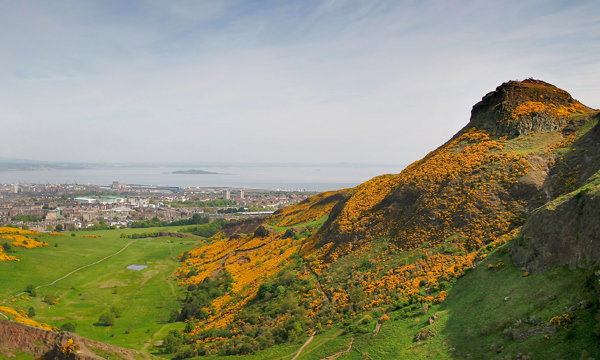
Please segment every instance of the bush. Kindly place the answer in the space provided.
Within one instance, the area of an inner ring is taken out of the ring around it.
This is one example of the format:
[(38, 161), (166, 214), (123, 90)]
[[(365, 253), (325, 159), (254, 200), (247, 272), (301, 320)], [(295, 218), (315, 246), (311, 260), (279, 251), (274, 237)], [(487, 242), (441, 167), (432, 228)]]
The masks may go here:
[(162, 352), (165, 353), (173, 353), (177, 352), (181, 349), (182, 345), (182, 341), (181, 336), (176, 330), (171, 330), (167, 336), (163, 339), (163, 347)]
[(51, 294), (46, 294), (43, 300), (43, 301), (48, 304), (52, 305), (57, 299), (55, 295)]
[(33, 297), (37, 296), (37, 292), (34, 286), (34, 285), (31, 284), (27, 286), (25, 291), (27, 292)]
[(111, 311), (107, 311), (100, 315), (98, 322), (100, 325), (107, 326), (113, 326), (115, 322), (115, 316)]
[(117, 307), (113, 306), (112, 305), (109, 309), (109, 310), (116, 318), (120, 318), (121, 316), (121, 312)]
[(61, 330), (62, 331), (76, 332), (77, 323), (73, 322), (65, 322), (67, 323), (63, 323), (60, 328)]

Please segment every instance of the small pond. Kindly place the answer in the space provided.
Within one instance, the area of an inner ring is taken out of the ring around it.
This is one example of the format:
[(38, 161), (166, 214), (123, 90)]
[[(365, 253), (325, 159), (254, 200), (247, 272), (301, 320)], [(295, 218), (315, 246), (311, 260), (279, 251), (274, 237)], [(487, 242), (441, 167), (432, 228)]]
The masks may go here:
[(128, 266), (125, 268), (129, 270), (140, 271), (148, 267), (147, 265), (135, 265), (133, 264)]

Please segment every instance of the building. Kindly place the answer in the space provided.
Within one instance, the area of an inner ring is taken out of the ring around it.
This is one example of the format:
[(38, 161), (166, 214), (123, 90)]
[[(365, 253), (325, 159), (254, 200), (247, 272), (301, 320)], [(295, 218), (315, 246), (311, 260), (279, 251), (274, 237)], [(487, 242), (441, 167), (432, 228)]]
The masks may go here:
[(231, 196), (230, 191), (231, 190), (224, 190), (223, 193), (223, 199), (225, 200), (229, 200)]
[(123, 197), (115, 196), (105, 196), (97, 200), (102, 204), (113, 204), (122, 203), (124, 202), (124, 198)]
[(240, 199), (244, 199), (244, 190), (239, 190), (239, 197)]
[(86, 197), (77, 197), (73, 199), (75, 200), (73, 201), (77, 201), (81, 203), (87, 203), (89, 204), (97, 202), (97, 200), (96, 198)]

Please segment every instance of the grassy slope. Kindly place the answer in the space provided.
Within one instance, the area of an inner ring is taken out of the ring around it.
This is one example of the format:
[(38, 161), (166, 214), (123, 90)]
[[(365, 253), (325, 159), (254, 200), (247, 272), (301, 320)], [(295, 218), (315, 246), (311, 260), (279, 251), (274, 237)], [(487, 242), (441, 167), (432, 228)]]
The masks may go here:
[[(510, 241), (499, 251), (493, 253), (479, 264), (476, 269), (470, 271), (451, 288), (448, 299), (443, 303), (430, 307), (426, 314), (416, 314), (404, 315), (402, 311), (392, 311), (389, 315), (391, 319), (384, 323), (379, 335), (345, 333), (341, 327), (324, 328), (304, 350), (298, 359), (315, 360), (322, 359), (347, 348), (351, 338), (355, 336), (354, 349), (343, 359), (466, 359), (498, 359), (523, 354), (534, 353), (532, 359), (579, 359), (583, 350), (588, 351), (592, 357), (600, 357), (600, 345), (593, 331), (595, 322), (590, 309), (576, 309), (574, 324), (568, 331), (558, 327), (555, 335), (547, 338), (542, 334), (535, 335), (522, 342), (511, 341), (505, 334), (506, 329), (529, 329), (531, 325), (519, 327), (518, 323), (535, 318), (547, 324), (552, 317), (565, 313), (566, 309), (589, 297), (584, 287), (586, 275), (584, 270), (569, 270), (565, 268), (556, 268), (541, 274), (524, 277), (523, 271), (516, 269), (505, 250), (512, 245)], [(307, 339), (306, 335), (291, 343), (277, 346), (259, 353), (243, 357), (247, 359), (291, 359)], [(435, 337), (416, 343), (413, 338), (421, 328), (431, 327)], [(437, 312), (442, 315), (432, 326), (426, 321)], [(502, 262), (508, 265), (501, 268), (488, 269), (487, 265)], [(505, 349), (500, 353), (490, 350), (492, 344)], [(374, 319), (383, 313), (377, 310), (369, 313)], [(375, 320), (367, 326), (375, 328)]]
[[(181, 290), (172, 279), (166, 279), (178, 266), (177, 255), (197, 244), (198, 240), (163, 238), (138, 240), (121, 253), (98, 264), (77, 272), (53, 285), (37, 289), (38, 295), (29, 302), (20, 298), (15, 302), (7, 301), (6, 305), (26, 311), (32, 305), (36, 311), (36, 321), (58, 326), (67, 321), (78, 322), (77, 333), (88, 338), (120, 346), (141, 350), (146, 342), (159, 330), (163, 336), (169, 329), (182, 327), (182, 324), (168, 324), (166, 330), (164, 322), (171, 311), (180, 307), (177, 297), (181, 294)], [(20, 292), (30, 283), (36, 286), (48, 283), (80, 267), (94, 262), (118, 251), (133, 240), (119, 237), (121, 233), (132, 233), (144, 231), (154, 231), (159, 229), (126, 229), (76, 233), (77, 237), (42, 235), (42, 240), (51, 243), (50, 247), (27, 250), (19, 249), (17, 255), (21, 262), (3, 262), (0, 267), (0, 299), (5, 299)], [(100, 314), (112, 305), (121, 309), (122, 314), (113, 327), (94, 326)], [(41, 301), (45, 294), (53, 294), (61, 298), (58, 306), (49, 306)], [(150, 266), (139, 272), (124, 269), (131, 264)], [(99, 235), (99, 239), (83, 238), (83, 235)], [(130, 326), (131, 334), (124, 334)]]

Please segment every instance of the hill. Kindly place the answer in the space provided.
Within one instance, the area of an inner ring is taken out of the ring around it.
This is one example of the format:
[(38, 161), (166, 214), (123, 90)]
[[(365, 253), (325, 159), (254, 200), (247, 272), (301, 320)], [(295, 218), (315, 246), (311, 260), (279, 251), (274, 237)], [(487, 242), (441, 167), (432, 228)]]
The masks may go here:
[[(472, 273), (477, 264), (516, 271), (507, 252), (510, 247), (519, 268), (528, 269), (537, 261), (536, 269), (547, 269), (568, 263), (574, 268), (597, 266), (597, 252), (591, 252), (583, 262), (578, 260), (590, 247), (580, 246), (563, 262), (529, 254), (540, 250), (535, 240), (513, 242), (515, 238), (536, 238), (529, 229), (544, 221), (553, 222), (553, 228), (566, 230), (543, 213), (582, 186), (595, 187), (594, 177), (600, 164), (598, 141), (598, 112), (578, 102), (565, 91), (542, 81), (529, 79), (504, 83), (474, 106), (469, 124), (448, 142), (396, 175), (382, 175), (354, 188), (322, 193), (294, 206), (280, 210), (257, 227), (253, 233), (217, 234), (207, 244), (183, 254), (184, 263), (178, 271), (181, 286), (187, 286), (188, 294), (178, 318), (195, 323), (194, 329), (185, 334), (186, 340), (193, 345), (178, 356), (248, 354), (263, 349), (278, 349), (277, 344), (290, 344), (317, 331), (316, 339), (329, 328), (343, 329), (344, 333), (370, 333), (365, 319), (379, 318), (379, 324), (393, 317), (400, 319), (406, 314), (428, 314), (431, 307), (443, 308), (463, 276)], [(406, 340), (411, 341), (417, 336), (419, 345), (435, 331), (423, 326), (421, 339), (415, 332), (422, 323), (422, 318)], [(554, 314), (545, 314), (544, 325), (551, 326), (549, 315), (570, 317), (554, 307)], [(590, 229), (579, 243), (592, 242), (595, 250), (597, 243)], [(505, 255), (498, 264), (487, 263), (500, 249)], [(589, 215), (580, 219), (583, 228), (594, 216)], [(595, 193), (589, 190), (577, 199), (588, 199)], [(322, 346), (333, 352), (335, 339)], [(520, 296), (525, 298), (536, 295), (522, 290)], [(594, 214), (595, 205), (590, 205), (586, 212)], [(564, 281), (581, 276), (573, 272)], [(408, 350), (397, 347), (396, 354), (403, 354)], [(456, 357), (447, 351), (441, 358)]]
[[(174, 289), (164, 299), (169, 321), (155, 334), (163, 334), (161, 350), (171, 358), (243, 356), (248, 359), (394, 359), (401, 358), (466, 359), (600, 359), (600, 243), (597, 237), (600, 182), (600, 112), (578, 102), (565, 91), (543, 81), (530, 79), (504, 83), (475, 103), (468, 124), (450, 140), (398, 174), (378, 176), (354, 188), (321, 193), (267, 217), (229, 224), (213, 237), (194, 241), (195, 247), (181, 252), (175, 273), (181, 297), (173, 299)], [(112, 340), (109, 328), (92, 339), (131, 344), (126, 335)], [(134, 329), (142, 340), (142, 326), (161, 327), (155, 319), (146, 319)], [(148, 239), (159, 251), (172, 250), (169, 244)], [(84, 316), (85, 331), (97, 331), (92, 319)], [(36, 251), (50, 251), (45, 247), (17, 254), (25, 260)], [(130, 302), (143, 300), (133, 291)], [(81, 303), (73, 297), (71, 306), (75, 308)], [(139, 342), (128, 346), (147, 349)], [(54, 325), (48, 313), (42, 319)], [(164, 309), (146, 313), (164, 314)]]

